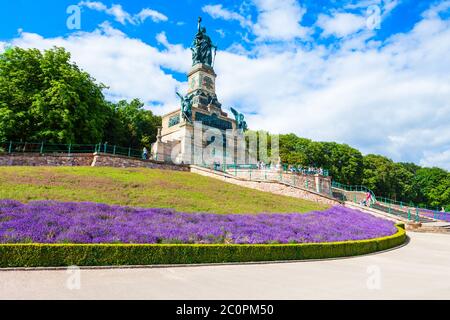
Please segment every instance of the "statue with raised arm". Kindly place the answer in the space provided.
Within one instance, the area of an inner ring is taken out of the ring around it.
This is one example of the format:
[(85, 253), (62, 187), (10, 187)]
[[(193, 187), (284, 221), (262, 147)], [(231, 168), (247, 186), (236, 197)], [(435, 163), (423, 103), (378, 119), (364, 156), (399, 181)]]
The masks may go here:
[(235, 117), (237, 129), (240, 130), (244, 132), (248, 130), (247, 122), (245, 121), (245, 117), (244, 115), (233, 108), (230, 109)]
[(213, 48), (215, 57), (217, 50), (217, 46), (213, 45), (211, 38), (206, 34), (206, 28), (201, 26), (202, 18), (200, 17), (198, 21), (198, 31), (196, 35), (191, 48), (193, 65), (200, 63), (208, 65), (208, 66), (213, 67)]
[(188, 121), (188, 122), (192, 122), (192, 96), (188, 96), (184, 97), (180, 94), (177, 91), (176, 95), (177, 94), (181, 100), (181, 111), (182, 119), (184, 119)]

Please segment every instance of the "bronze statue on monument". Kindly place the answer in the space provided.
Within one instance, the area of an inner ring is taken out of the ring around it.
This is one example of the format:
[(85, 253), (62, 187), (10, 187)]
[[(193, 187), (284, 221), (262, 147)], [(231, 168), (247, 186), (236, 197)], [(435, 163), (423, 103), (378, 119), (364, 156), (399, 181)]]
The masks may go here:
[(245, 122), (245, 117), (244, 115), (233, 108), (231, 108), (231, 110), (234, 116), (235, 116), (236, 126), (238, 130), (240, 130), (244, 132), (248, 130), (248, 126), (246, 120)]
[[(199, 17), (198, 22), (198, 31), (196, 35), (191, 48), (192, 54), (192, 59), (193, 65), (200, 63), (212, 67), (214, 66), (214, 62), (218, 47), (213, 44), (211, 39), (206, 32), (206, 28), (201, 26), (202, 19), (203, 18)], [(213, 54), (213, 48), (214, 50), (214, 57)]]

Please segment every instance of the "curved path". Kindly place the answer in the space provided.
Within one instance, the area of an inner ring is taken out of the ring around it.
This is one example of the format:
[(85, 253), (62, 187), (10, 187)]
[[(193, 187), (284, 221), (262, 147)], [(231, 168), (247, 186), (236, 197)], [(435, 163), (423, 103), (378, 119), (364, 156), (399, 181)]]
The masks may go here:
[(167, 268), (94, 270), (82, 270), (80, 276), (80, 290), (68, 290), (67, 283), (77, 284), (73, 277), (64, 270), (56, 271), (0, 271), (0, 299), (189, 299), (427, 299), (450, 299), (450, 234), (425, 234), (408, 232), (411, 239), (409, 244), (401, 248), (387, 252), (361, 257), (337, 260), (273, 264), (212, 266)]

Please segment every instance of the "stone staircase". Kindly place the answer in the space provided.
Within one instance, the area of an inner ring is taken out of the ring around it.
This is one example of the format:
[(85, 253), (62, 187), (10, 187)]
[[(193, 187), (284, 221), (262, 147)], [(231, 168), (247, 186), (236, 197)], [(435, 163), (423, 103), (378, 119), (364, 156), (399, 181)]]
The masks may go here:
[(435, 222), (435, 220), (431, 218), (430, 218), (420, 215), (419, 214), (418, 221), (416, 219), (416, 217), (415, 212), (411, 212), (411, 218), (409, 215), (407, 211), (408, 210), (403, 210), (392, 207), (389, 207), (379, 203), (372, 204), (372, 208), (378, 210), (397, 216), (399, 216), (407, 220), (409, 220), (410, 217), (412, 221), (422, 223), (428, 223)]
[(194, 165), (190, 165), (190, 171), (197, 174), (221, 180), (230, 183), (266, 192), (298, 198), (313, 201), (319, 203), (330, 205), (338, 205), (344, 203), (328, 194), (321, 193), (314, 190), (308, 189), (301, 186), (292, 184), (290, 179), (281, 179), (281, 181), (274, 178), (267, 177), (259, 175), (254, 172), (251, 177), (241, 174), (236, 176), (230, 173), (225, 172)]
[(348, 201), (344, 204), (348, 207), (356, 209), (367, 212), (386, 219), (397, 222), (401, 222), (405, 223), (407, 230), (417, 232), (444, 233), (450, 233), (450, 222), (440, 221), (419, 215), (419, 221), (417, 222), (414, 214), (411, 213), (411, 221), (409, 218), (408, 213), (403, 210), (396, 209), (387, 207), (380, 204), (375, 204), (370, 207), (362, 206), (353, 202)]

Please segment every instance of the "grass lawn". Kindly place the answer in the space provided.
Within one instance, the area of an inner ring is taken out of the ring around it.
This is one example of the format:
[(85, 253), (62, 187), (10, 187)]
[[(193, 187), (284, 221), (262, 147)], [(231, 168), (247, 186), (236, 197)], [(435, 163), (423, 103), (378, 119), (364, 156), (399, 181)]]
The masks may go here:
[(279, 213), (306, 212), (316, 210), (325, 210), (328, 206), (305, 200), (271, 194), (237, 186), (214, 179), (187, 172), (141, 169), (96, 168), (86, 167), (0, 167), (0, 199), (10, 199), (26, 202), (34, 200), (49, 200), (82, 202), (86, 201), (129, 206), (156, 208), (171, 208), (178, 211), (186, 212), (233, 213)]

